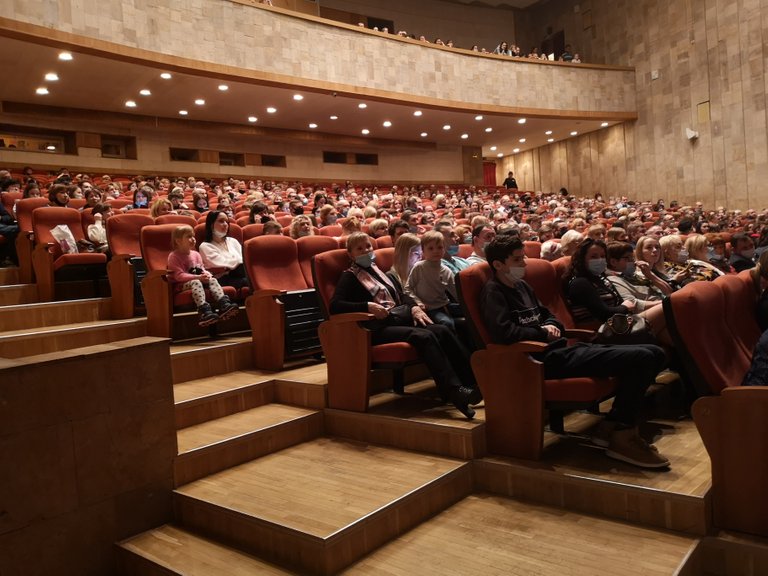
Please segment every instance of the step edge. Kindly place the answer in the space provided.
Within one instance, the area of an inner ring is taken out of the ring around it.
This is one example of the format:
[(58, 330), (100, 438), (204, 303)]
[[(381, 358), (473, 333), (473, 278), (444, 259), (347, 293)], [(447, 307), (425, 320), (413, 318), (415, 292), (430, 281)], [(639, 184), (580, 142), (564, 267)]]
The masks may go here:
[[(234, 388), (230, 388), (191, 398), (174, 402), (175, 409), (181, 409), (191, 407), (216, 399), (222, 399), (231, 396), (235, 396), (247, 391), (252, 388), (266, 387), (274, 384), (275, 380), (271, 378), (267, 380), (263, 380), (247, 384)], [(174, 386), (185, 384), (192, 381), (188, 381), (176, 384)]]

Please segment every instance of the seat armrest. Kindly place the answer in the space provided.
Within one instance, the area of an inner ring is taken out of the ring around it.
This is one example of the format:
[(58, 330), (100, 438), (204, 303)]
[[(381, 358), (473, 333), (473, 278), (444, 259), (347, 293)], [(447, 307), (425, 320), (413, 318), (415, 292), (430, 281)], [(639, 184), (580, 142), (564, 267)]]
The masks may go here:
[(565, 338), (569, 338), (574, 339), (585, 342), (590, 341), (596, 336), (596, 332), (594, 330), (582, 329), (565, 329), (562, 334)]

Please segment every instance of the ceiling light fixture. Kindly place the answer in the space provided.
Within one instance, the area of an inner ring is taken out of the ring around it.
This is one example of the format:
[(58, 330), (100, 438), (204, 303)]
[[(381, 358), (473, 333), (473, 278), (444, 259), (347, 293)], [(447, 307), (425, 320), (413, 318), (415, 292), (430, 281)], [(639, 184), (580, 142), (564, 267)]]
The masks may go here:
[(475, 120), (478, 121), (480, 121), (484, 119), (483, 115), (477, 115), (476, 117), (475, 115)]
[(274, 107), (268, 107), (266, 110), (268, 114), (273, 114), (277, 112), (277, 109)]
[(318, 127), (319, 126), (315, 123), (310, 123), (309, 126), (310, 129), (314, 129)]
[(363, 109), (367, 108), (367, 104), (363, 103), (358, 104), (358, 106), (359, 109)]
[(513, 150), (513, 154), (514, 152), (515, 154), (519, 152), (521, 150), (518, 148), (514, 148)]
[(162, 73), (161, 72), (160, 77), (163, 79), (171, 79), (172, 77), (173, 76), (169, 73), (166, 72)]
[(525, 124), (527, 120), (525, 119), (527, 118), (520, 118), (519, 120), (518, 118), (518, 123), (521, 124)]
[(128, 107), (133, 108), (137, 106), (136, 102), (132, 100), (128, 100), (125, 102), (125, 106)]
[(338, 120), (338, 116), (334, 115), (332, 115), (331, 117), (330, 115), (330, 120)]
[(577, 131), (571, 131), (570, 134), (571, 136), (575, 136), (579, 134), (578, 133)]
[(451, 129), (451, 126), (447, 124), (443, 126), (443, 130), (447, 130), (446, 131)]
[(364, 135), (368, 135), (370, 132), (370, 130), (368, 129), (362, 129), (361, 132)]
[(468, 139), (469, 137), (470, 136), (466, 133), (465, 133), (461, 135), (461, 139)]
[(205, 100), (203, 99), (196, 99), (194, 102), (195, 104), (200, 106), (205, 105)]
[(551, 135), (553, 133), (552, 130), (547, 130), (545, 133), (545, 135)]
[(490, 149), (491, 151), (495, 151), (497, 150), (497, 146), (491, 146)]
[(392, 122), (388, 120), (387, 120), (383, 122), (383, 126), (386, 127), (390, 127), (392, 126)]
[(520, 138), (519, 141), (519, 143), (524, 143), (526, 142), (526, 138)]
[(294, 94), (293, 96), (293, 100), (296, 101), (300, 101), (304, 99), (303, 95), (299, 94)]
[(225, 84), (221, 84), (218, 86), (218, 90), (223, 91), (228, 91), (229, 87)]
[(140, 90), (139, 94), (143, 96), (149, 96), (151, 95), (151, 91), (148, 89), (144, 89)]
[(487, 127), (486, 129), (485, 127), (485, 132), (488, 133), (492, 132), (493, 128), (491, 127)]
[(56, 146), (54, 145), (49, 145), (45, 148), (50, 151), (54, 151), (56, 150)]
[(549, 143), (551, 143), (555, 141), (554, 138), (550, 138), (546, 141)]
[(73, 60), (73, 55), (69, 52), (62, 52), (58, 54), (58, 59), (64, 61), (69, 61)]
[(413, 112), (414, 117), (415, 116), (418, 117), (422, 116), (423, 112), (421, 110), (417, 110)]
[(58, 75), (54, 72), (50, 72), (50, 73), (45, 74), (44, 79), (47, 81), (58, 81), (59, 79)]
[(427, 137), (428, 135), (428, 133), (427, 132), (423, 132), (419, 135), (422, 137)]
[(48, 88), (44, 87), (40, 87), (36, 89), (36, 94), (41, 95), (47, 95), (50, 93), (49, 92)]
[(258, 121), (258, 118), (254, 116), (249, 116), (248, 119), (249, 122), (254, 123)]
[(601, 125), (601, 127), (608, 127), (609, 123), (607, 122), (602, 122)]
[(497, 157), (501, 158), (502, 156), (503, 158), (504, 154), (500, 152), (500, 153), (497, 154)]
[(185, 116), (188, 115), (188, 111), (186, 110), (179, 110), (179, 115)]

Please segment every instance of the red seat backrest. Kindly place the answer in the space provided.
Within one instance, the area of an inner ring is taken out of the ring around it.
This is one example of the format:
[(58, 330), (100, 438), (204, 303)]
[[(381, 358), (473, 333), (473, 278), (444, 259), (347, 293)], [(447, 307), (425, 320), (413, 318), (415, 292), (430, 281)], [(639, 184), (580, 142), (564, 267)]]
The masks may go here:
[(34, 210), (32, 214), (32, 226), (37, 242), (45, 244), (49, 242), (58, 246), (58, 243), (51, 233), (51, 229), (55, 228), (58, 225), (66, 225), (72, 233), (76, 241), (83, 240), (84, 236), (81, 223), (81, 216), (79, 211), (73, 208), (53, 207), (42, 207)]
[(458, 256), (465, 259), (469, 257), (473, 253), (474, 249), (471, 244), (460, 244), (458, 247)]
[(378, 248), (384, 248), (393, 247), (392, 237), (388, 235), (384, 235), (376, 239)]
[(20, 232), (31, 232), (33, 228), (32, 219), (32, 211), (41, 207), (46, 207), (50, 204), (48, 198), (40, 197), (38, 198), (31, 198), (21, 199), (16, 205), (16, 217)]
[(107, 239), (112, 255), (126, 254), (134, 256), (139, 256), (142, 254), (141, 249), (141, 229), (145, 226), (153, 225), (154, 221), (151, 216), (127, 213), (114, 215), (106, 220), (106, 225)]
[(574, 328), (574, 321), (565, 301), (563, 294), (562, 282), (558, 277), (557, 270), (553, 264), (545, 260), (532, 258), (526, 261), (526, 270), (524, 279), (533, 289), (540, 302), (567, 328)]
[(157, 217), (155, 220), (155, 224), (186, 224), (191, 226), (194, 228), (196, 224), (196, 220), (193, 216), (178, 214), (165, 214)]
[(375, 264), (381, 271), (386, 273), (392, 268), (394, 259), (394, 248), (388, 247), (390, 248), (379, 248), (374, 250), (375, 256)]
[(290, 226), (291, 222), (292, 224), (293, 217), (289, 215), (286, 215), (282, 216), (276, 217), (277, 222), (281, 224), (283, 227)]
[(23, 192), (3, 192), (0, 196), (2, 198), (2, 202), (7, 211), (12, 214), (14, 204), (19, 200), (23, 199)]
[(263, 224), (259, 223), (252, 224), (248, 224), (242, 227), (243, 241), (244, 242), (254, 237), (259, 236), (263, 234)]
[(299, 264), (303, 275), (308, 287), (314, 287), (314, 280), (312, 276), (312, 258), (317, 254), (338, 248), (338, 242), (334, 238), (323, 236), (309, 236), (303, 237), (296, 240)]
[(541, 255), (541, 242), (537, 241), (523, 241), (525, 257), (533, 259), (534, 258), (538, 259)]
[(713, 282), (692, 282), (671, 295), (667, 303), (674, 320), (672, 330), (679, 338), (679, 351), (681, 355), (687, 355), (702, 379), (706, 384), (705, 388), (711, 393), (717, 393), (727, 386), (739, 386), (750, 366), (751, 360), (734, 339), (725, 319), (726, 311), (724, 294), (721, 288)]
[(744, 277), (740, 275), (725, 275), (717, 278), (714, 282), (723, 292), (725, 305), (725, 322), (729, 326), (734, 340), (740, 344), (747, 355), (751, 356), (755, 346), (761, 334), (756, 318), (756, 307), (758, 295), (748, 274)]
[(342, 235), (343, 231), (342, 226), (338, 224), (333, 225), (325, 226), (319, 229), (319, 234), (325, 236), (332, 236), (337, 237)]
[(325, 317), (329, 317), (329, 306), (337, 284), (342, 273), (352, 264), (346, 249), (338, 249), (321, 253), (315, 256), (312, 261), (312, 267), (314, 282)]
[(461, 271), (456, 277), (460, 302), (474, 339), (479, 346), (483, 347), (492, 342), (490, 334), (485, 326), (480, 305), (480, 297), (483, 287), (493, 276), (490, 266), (486, 261), (469, 267)]
[(288, 237), (275, 235), (253, 237), (244, 244), (244, 261), (247, 272), (254, 290), (272, 289), (290, 291), (304, 290), (310, 287), (307, 283), (302, 273), (298, 258), (298, 250), (296, 241)]
[(158, 225), (154, 224), (142, 227), (140, 232), (141, 244), (141, 251), (146, 267), (148, 271), (161, 270), (167, 270), (167, 266), (168, 256), (173, 249), (172, 244), (172, 234), (179, 224), (166, 224)]
[(123, 197), (124, 198), (118, 198), (108, 199), (107, 201), (112, 207), (116, 211), (120, 209), (133, 203), (132, 199)]

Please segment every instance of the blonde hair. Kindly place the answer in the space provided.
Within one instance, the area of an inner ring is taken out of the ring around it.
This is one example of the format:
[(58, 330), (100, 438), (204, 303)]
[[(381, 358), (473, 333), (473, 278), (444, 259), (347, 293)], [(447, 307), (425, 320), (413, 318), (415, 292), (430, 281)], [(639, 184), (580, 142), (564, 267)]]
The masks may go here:
[(394, 256), (392, 268), (394, 274), (404, 287), (407, 280), (409, 271), (408, 266), (410, 259), (410, 255), (413, 248), (420, 245), (421, 241), (415, 234), (409, 233), (405, 233), (400, 236), (395, 243), (394, 248)]
[(172, 250), (176, 250), (178, 241), (188, 236), (194, 236), (194, 229), (189, 225), (180, 225), (175, 228), (172, 233), (171, 238), (171, 246)]
[(362, 231), (361, 220), (357, 216), (353, 216), (347, 218), (342, 225), (342, 234), (348, 235), (353, 233)]
[(295, 239), (299, 238), (299, 227), (303, 221), (308, 221), (310, 224), (310, 230), (309, 235), (314, 235), (314, 229), (312, 225), (312, 221), (310, 217), (306, 215), (298, 215), (293, 218), (290, 225), (289, 232), (291, 238)]
[(370, 222), (368, 226), (369, 233), (375, 236), (375, 232), (383, 229), (385, 232), (385, 236), (389, 225), (387, 221), (381, 217)]
[(350, 255), (355, 246), (363, 242), (372, 240), (366, 233), (357, 231), (359, 232), (354, 232), (347, 237), (347, 251)]
[(681, 250), (683, 245), (682, 240), (679, 235), (671, 234), (672, 235), (663, 236), (659, 239), (659, 243), (662, 251), (662, 256), (665, 260), (669, 258), (669, 251), (676, 249)]
[(703, 235), (699, 234), (695, 234), (688, 237), (685, 243), (685, 247), (689, 254), (690, 258), (706, 260), (706, 256), (702, 258), (695, 255), (700, 254), (702, 250), (706, 250), (707, 244), (707, 238)]
[(152, 205), (150, 209), (150, 214), (153, 218), (157, 218), (160, 214), (159, 214), (161, 206), (167, 205), (170, 212), (174, 209), (172, 204), (170, 200), (166, 197), (160, 197), (155, 200)]
[(444, 247), (445, 243), (445, 239), (442, 233), (437, 231), (429, 231), (424, 234), (421, 238), (421, 243), (422, 249), (431, 244), (438, 243)]
[(659, 244), (659, 255), (656, 262), (648, 262), (651, 266), (653, 268), (659, 271), (663, 272), (664, 255), (660, 245), (659, 239), (652, 236), (643, 236), (638, 239), (635, 249), (635, 258), (639, 261), (645, 261), (643, 254), (643, 250), (646, 244), (652, 241)]

